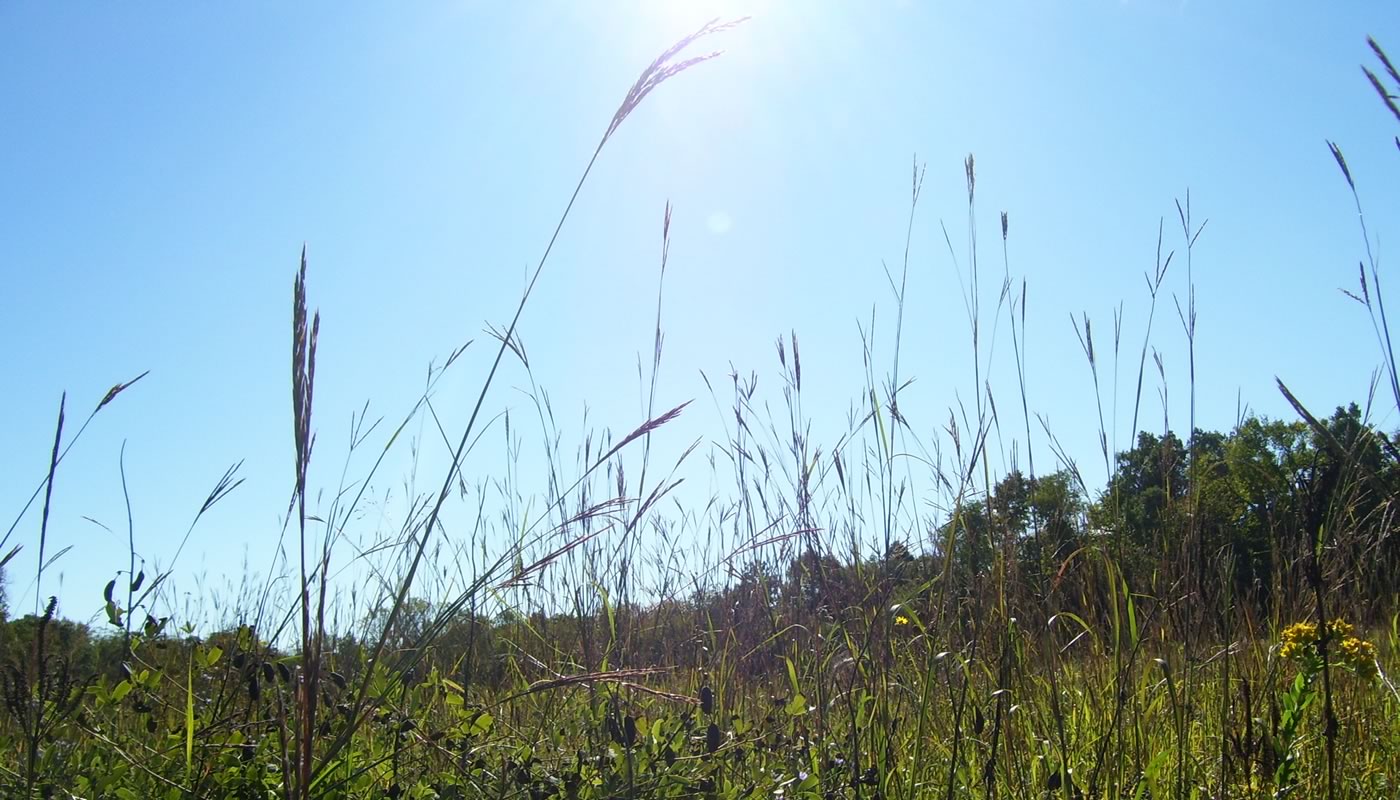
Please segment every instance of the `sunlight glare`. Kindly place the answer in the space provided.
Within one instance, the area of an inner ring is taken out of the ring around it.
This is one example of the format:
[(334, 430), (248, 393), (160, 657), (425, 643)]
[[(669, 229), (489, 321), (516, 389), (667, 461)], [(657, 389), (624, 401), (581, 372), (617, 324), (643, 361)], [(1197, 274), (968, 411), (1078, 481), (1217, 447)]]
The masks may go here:
[(758, 14), (770, 5), (762, 0), (644, 0), (641, 5), (642, 13), (668, 33), (681, 34), (699, 26), (712, 19), (731, 19)]

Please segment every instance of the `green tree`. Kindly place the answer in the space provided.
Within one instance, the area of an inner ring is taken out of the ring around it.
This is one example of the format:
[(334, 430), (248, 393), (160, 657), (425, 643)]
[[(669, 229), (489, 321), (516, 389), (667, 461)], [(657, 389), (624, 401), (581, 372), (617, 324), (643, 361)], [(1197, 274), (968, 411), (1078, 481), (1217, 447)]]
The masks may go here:
[(1173, 527), (1172, 515), (1177, 512), (1178, 503), (1187, 493), (1187, 460), (1184, 446), (1175, 434), (1168, 432), (1162, 437), (1140, 431), (1135, 448), (1117, 455), (1115, 472), (1106, 490), (1092, 510), (1090, 519), (1095, 528), (1112, 534), (1130, 549), (1142, 552), (1160, 550), (1165, 532)]
[(1030, 482), (1027, 487), (1026, 515), (1020, 531), (1020, 550), (1024, 573), (1044, 589), (1045, 583), (1071, 554), (1084, 544), (1083, 522), (1086, 502), (1076, 488), (1076, 480), (1067, 470), (1061, 470)]
[(960, 512), (939, 529), (939, 542), (946, 542), (951, 532), (954, 544), (952, 570), (956, 586), (966, 589), (976, 580), (987, 575), (994, 563), (997, 551), (1019, 561), (1020, 569), (1044, 588), (1043, 582), (1082, 541), (1085, 503), (1070, 472), (1061, 471), (1033, 479), (1013, 470), (995, 485), (989, 501), (977, 500), (964, 505)]

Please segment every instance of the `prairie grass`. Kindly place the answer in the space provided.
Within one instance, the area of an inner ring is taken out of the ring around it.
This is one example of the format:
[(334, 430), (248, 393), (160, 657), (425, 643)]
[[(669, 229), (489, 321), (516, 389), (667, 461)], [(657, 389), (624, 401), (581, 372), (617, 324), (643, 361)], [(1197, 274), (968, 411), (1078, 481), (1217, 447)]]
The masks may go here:
[[(282, 575), (242, 590), (216, 630), (199, 629), (174, 611), (169, 571), (147, 576), (133, 559), (103, 590), (108, 630), (96, 632), (56, 616), (53, 600), (1, 628), (0, 788), (6, 797), (158, 798), (775, 797), (866, 798), (1375, 798), (1400, 796), (1400, 698), (1389, 676), (1400, 666), (1400, 546), (1393, 535), (1400, 484), (1400, 449), (1358, 406), (1320, 414), (1279, 383), (1299, 421), (1243, 419), (1227, 433), (1196, 430), (1194, 367), (1188, 437), (1140, 429), (1152, 352), (1163, 406), (1168, 389), (1152, 326), (1177, 274), (1159, 232), (1132, 392), (1131, 447), (1120, 452), (1113, 437), (1124, 332), (1119, 310), (1108, 338), (1087, 313), (1074, 320), (1092, 388), (1108, 485), (1092, 488), (1027, 397), (1026, 307), (1032, 290), (1011, 272), (1011, 219), (1000, 214), (1001, 274), (989, 281), (979, 250), (975, 159), (966, 157), (967, 242), (944, 238), (959, 271), (974, 370), (970, 401), (937, 420), (902, 402), (901, 344), (910, 249), (889, 281), (895, 309), (892, 352), (877, 351), (874, 326), (862, 331), (866, 366), (843, 434), (815, 442), (803, 406), (802, 356), (796, 332), (776, 341), (779, 400), (761, 394), (756, 374), (707, 383), (726, 420), (713, 448), (691, 444), (674, 463), (654, 463), (652, 444), (687, 407), (657, 405), (672, 209), (663, 209), (656, 320), (644, 418), (625, 434), (587, 431), (570, 457), (519, 336), (530, 298), (588, 177), (627, 118), (663, 83), (714, 56), (682, 57), (686, 49), (737, 24), (712, 22), (661, 54), (628, 91), (588, 162), (508, 324), (491, 332), (496, 352), (463, 428), (454, 436), (432, 405), (433, 387), (462, 351), (431, 370), (421, 398), (390, 431), (357, 416), (350, 449), (379, 448), (367, 475), (342, 482), (327, 504), (310, 491), (319, 315), (310, 303), (315, 275), (304, 250), (294, 280), (291, 334), (295, 469), (288, 516), (292, 542)], [(403, 523), (346, 556), (371, 480), (395, 448), (418, 447), (415, 424), (453, 453), (437, 489), (411, 497)], [(500, 365), (510, 357), (524, 370), (546, 455), (543, 475), (519, 476), (520, 419), (484, 417)], [(1192, 254), (1204, 242), (1188, 196), (1176, 206), (1186, 279), (1174, 307), (1193, 363), (1197, 336)], [(1368, 247), (1355, 299), (1372, 318), (1387, 385), (1400, 401), (1378, 267)], [(461, 465), (492, 427), (505, 432), (507, 462), (499, 476), (469, 479)], [(67, 441), (60, 408), (38, 529), (41, 593), (49, 504), (62, 460), (92, 419)], [(1009, 403), (989, 383), (997, 332), (1008, 329), (1017, 380)], [(1380, 71), (1365, 73), (1394, 113), (1400, 76), (1374, 41)], [(698, 501), (677, 487), (706, 458), (713, 494)], [(237, 464), (210, 491), (193, 523), (240, 486)], [(924, 178), (917, 162), (912, 173), (909, 226), (912, 234)], [(1003, 434), (1024, 437), (1000, 463), (988, 451)], [(0, 543), (9, 564), (27, 505)], [(1330, 149), (1354, 194), (1356, 180), (1338, 145)], [(1037, 472), (1034, 453), (1054, 455), (1055, 470)], [(93, 416), (136, 381), (115, 385)]]

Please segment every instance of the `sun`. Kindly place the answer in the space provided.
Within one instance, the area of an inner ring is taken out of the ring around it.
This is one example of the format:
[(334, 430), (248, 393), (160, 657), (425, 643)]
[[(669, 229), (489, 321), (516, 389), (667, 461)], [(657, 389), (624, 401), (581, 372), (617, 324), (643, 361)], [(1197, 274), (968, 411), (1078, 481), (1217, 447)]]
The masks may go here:
[(697, 27), (712, 19), (719, 18), (727, 19), (753, 15), (770, 4), (764, 0), (644, 0), (641, 4), (643, 13), (653, 17), (661, 24), (678, 29), (685, 29)]

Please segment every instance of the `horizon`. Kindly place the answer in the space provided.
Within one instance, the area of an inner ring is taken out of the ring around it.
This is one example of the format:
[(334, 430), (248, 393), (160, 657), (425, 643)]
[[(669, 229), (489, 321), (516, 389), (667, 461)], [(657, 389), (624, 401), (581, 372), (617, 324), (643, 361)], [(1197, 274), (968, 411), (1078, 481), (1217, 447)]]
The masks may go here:
[[(565, 455), (594, 430), (621, 437), (645, 421), (664, 209), (674, 206), (661, 312), (665, 341), (655, 412), (694, 401), (653, 438), (653, 461), (668, 466), (698, 437), (692, 470), (725, 430), (725, 373), (758, 374), (758, 396), (779, 408), (782, 382), (773, 342), (795, 334), (802, 346), (804, 415), (826, 453), (865, 385), (860, 332), (873, 326), (876, 382), (886, 380), (896, 308), (886, 274), (898, 276), (912, 223), (900, 362), (900, 407), (932, 450), (950, 415), (976, 402), (976, 374), (1002, 399), (1018, 393), (1005, 320), (998, 325), (991, 371), (973, 371), (963, 302), (968, 230), (963, 158), (977, 157), (976, 223), (984, 313), (993, 312), (1002, 269), (1000, 213), (1009, 214), (1008, 273), (1027, 284), (1027, 396), (1096, 490), (1104, 482), (1093, 381), (1070, 318), (1092, 318), (1099, 354), (1110, 353), (1115, 308), (1123, 314), (1121, 372), (1100, 371), (1112, 450), (1132, 447), (1131, 404), (1160, 220), (1171, 262), (1152, 335), (1167, 364), (1170, 429), (1188, 428), (1186, 344), (1174, 302), (1187, 302), (1185, 254), (1175, 202), (1192, 202), (1193, 229), (1209, 220), (1191, 254), (1199, 320), (1196, 427), (1228, 431), (1243, 410), (1293, 420), (1275, 375), (1317, 414), (1362, 402), (1380, 358), (1366, 313), (1347, 298), (1366, 250), (1348, 188), (1325, 143), (1339, 144), (1355, 177), (1384, 275), (1387, 234), (1400, 211), (1388, 117), (1358, 67), (1371, 59), (1365, 36), (1400, 47), (1400, 18), (1347, 7), (1270, 15), (1264, 2), (1224, 8), (1185, 3), (1020, 4), (1012, 14), (893, 1), (877, 7), (767, 3), (623, 3), (592, 13), (559, 3), (518, 15), (476, 2), (387, 9), (369, 5), (274, 8), (97, 9), (79, 17), (40, 4), (0, 6), (0, 90), (23, 123), (0, 131), (0, 167), (16, 189), (0, 199), (0, 256), (12, 283), (1, 325), (12, 391), (4, 393), (0, 506), (15, 515), (46, 473), (59, 397), (67, 392), (66, 440), (112, 385), (151, 373), (105, 408), (56, 473), (47, 555), (72, 547), (33, 587), (39, 506), (15, 530), (22, 552), (5, 570), (7, 602), (16, 617), (51, 593), (72, 619), (101, 619), (101, 587), (126, 565), (126, 512), (118, 459), (123, 447), (137, 546), (149, 572), (178, 548), (190, 519), (230, 463), (246, 481), (199, 523), (177, 565), (174, 587), (221, 591), (202, 576), (264, 570), (293, 486), (287, 300), (303, 243), (308, 247), (309, 305), (322, 313), (311, 490), (333, 497), (346, 455), (349, 421), (365, 404), (386, 423), (368, 443), (369, 459), (423, 390), (425, 368), (474, 340), (434, 395), (446, 438), (456, 441), (496, 343), (482, 329), (504, 326), (594, 144), (640, 69), (710, 16), (753, 18), (701, 47), (726, 51), (656, 90), (606, 147), (518, 328), (532, 368), (510, 361), (486, 400), (487, 445), (467, 462), (467, 483), (518, 479), (525, 495), (546, 490), (531, 380), (549, 393)], [(433, 490), (447, 459), (432, 421), (414, 423), (419, 462), (396, 454), (353, 532), (366, 542), (406, 513), (398, 491)], [(990, 448), (997, 475), (1024, 449), (1017, 409)], [(526, 449), (511, 478), (500, 449), (505, 409)], [(1139, 430), (1161, 431), (1149, 357)], [(1372, 417), (1384, 429), (1399, 423), (1383, 389)], [(927, 166), (911, 224), (910, 164)], [(1032, 433), (1036, 465), (1056, 462), (1042, 432)], [(362, 449), (347, 474), (367, 467)]]

